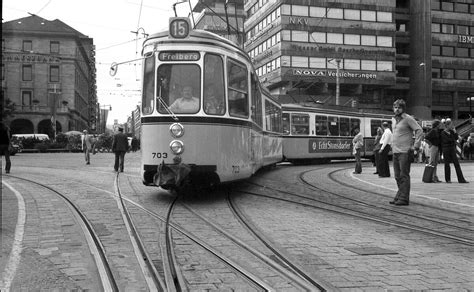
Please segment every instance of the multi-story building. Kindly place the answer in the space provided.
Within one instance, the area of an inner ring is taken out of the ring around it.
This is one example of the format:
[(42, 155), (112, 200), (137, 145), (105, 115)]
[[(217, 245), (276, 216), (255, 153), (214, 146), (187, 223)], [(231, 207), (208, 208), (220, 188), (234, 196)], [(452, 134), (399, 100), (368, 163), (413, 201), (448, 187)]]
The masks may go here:
[(127, 120), (125, 124), (125, 131), (126, 133), (130, 133), (132, 137), (136, 137), (136, 138), (140, 139), (141, 131), (141, 120), (140, 107), (138, 104), (135, 109), (131, 111), (131, 115), (127, 117)]
[(14, 115), (8, 122), (13, 133), (45, 133), (53, 136), (58, 132), (87, 129), (95, 131), (96, 127), (97, 109), (95, 51), (93, 40), (57, 19), (50, 21), (32, 14), (32, 16), (2, 23), (2, 103), (9, 98), (15, 105)]
[(339, 1), (321, 0), (250, 0), (245, 2), (247, 17), (245, 24), (246, 38), (245, 47), (255, 62), (258, 74), (265, 85), (284, 102), (313, 103), (349, 105), (365, 109), (390, 109), (394, 100), (402, 98), (408, 102), (408, 111), (421, 119), (430, 119), (434, 116), (450, 116), (456, 118), (467, 118), (469, 114), (469, 97), (474, 95), (474, 16), (474, 4), (469, 0), (444, 1), (438, 0), (365, 0), (357, 1), (343, 0)]

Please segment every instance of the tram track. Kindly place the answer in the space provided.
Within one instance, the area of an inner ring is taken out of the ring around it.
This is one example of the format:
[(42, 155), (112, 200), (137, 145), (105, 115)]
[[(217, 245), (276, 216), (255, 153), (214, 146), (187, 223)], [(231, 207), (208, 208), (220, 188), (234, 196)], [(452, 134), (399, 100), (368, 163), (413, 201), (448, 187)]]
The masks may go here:
[[(412, 212), (408, 210), (402, 211), (391, 208), (387, 208), (385, 204), (352, 198), (347, 194), (355, 191), (347, 184), (348, 191), (343, 193), (331, 191), (307, 182), (302, 177), (305, 171), (298, 176), (298, 179), (305, 187), (302, 195), (293, 191), (285, 191), (284, 188), (272, 187), (281, 185), (280, 181), (265, 179), (258, 183), (249, 181), (247, 183), (251, 186), (258, 187), (266, 193), (259, 193), (255, 191), (241, 191), (243, 193), (271, 198), (315, 208), (327, 210), (345, 215), (349, 215), (381, 223), (400, 227), (456, 241), (466, 245), (474, 245), (474, 239), (471, 235), (473, 230), (470, 227), (470, 223), (463, 220), (453, 220), (451, 217), (451, 223), (441, 220), (430, 218), (430, 216), (418, 215), (421, 211), (417, 210)], [(331, 171), (327, 176), (331, 180)], [(273, 191), (273, 195), (267, 193)], [(275, 194), (281, 194), (277, 197)]]
[(45, 189), (51, 193), (65, 201), (72, 212), (74, 217), (77, 219), (76, 221), (80, 226), (96, 265), (98, 271), (101, 284), (104, 291), (119, 291), (119, 289), (108, 259), (106, 253), (105, 249), (91, 223), (86, 216), (74, 202), (65, 195), (51, 187), (41, 183), (28, 179), (12, 175), (6, 175), (7, 177), (22, 181)]

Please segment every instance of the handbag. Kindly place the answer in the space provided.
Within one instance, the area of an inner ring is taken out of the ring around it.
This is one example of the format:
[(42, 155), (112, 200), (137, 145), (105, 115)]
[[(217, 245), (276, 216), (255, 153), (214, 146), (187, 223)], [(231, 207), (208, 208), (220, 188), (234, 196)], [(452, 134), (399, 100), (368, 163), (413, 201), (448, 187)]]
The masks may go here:
[(430, 165), (431, 164), (426, 164), (424, 170), (422, 178), (422, 181), (426, 183), (431, 183), (433, 182), (433, 178), (434, 166)]

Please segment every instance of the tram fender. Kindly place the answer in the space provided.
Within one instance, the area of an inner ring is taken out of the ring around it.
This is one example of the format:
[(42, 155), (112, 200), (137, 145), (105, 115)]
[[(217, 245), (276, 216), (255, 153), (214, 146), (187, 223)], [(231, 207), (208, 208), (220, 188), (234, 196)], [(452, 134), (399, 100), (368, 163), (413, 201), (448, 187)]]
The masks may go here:
[(166, 165), (163, 160), (162, 162), (158, 167), (157, 172), (154, 176), (153, 180), (155, 185), (163, 188), (164, 189), (169, 189), (175, 187), (180, 187), (185, 180), (188, 176), (191, 171), (191, 167), (189, 165), (181, 163)]

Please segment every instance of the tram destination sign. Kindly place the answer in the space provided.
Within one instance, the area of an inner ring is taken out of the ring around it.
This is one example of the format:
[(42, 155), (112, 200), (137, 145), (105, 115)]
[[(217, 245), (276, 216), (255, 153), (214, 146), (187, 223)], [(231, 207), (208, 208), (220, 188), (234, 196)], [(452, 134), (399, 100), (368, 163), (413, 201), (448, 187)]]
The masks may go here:
[(186, 52), (182, 52), (168, 51), (166, 52), (160, 52), (159, 55), (159, 60), (162, 61), (198, 61), (200, 58), (200, 53), (198, 52), (191, 52), (193, 51)]
[(351, 150), (351, 141), (342, 139), (314, 138), (316, 139), (309, 139), (309, 153), (330, 152), (347, 152)]

